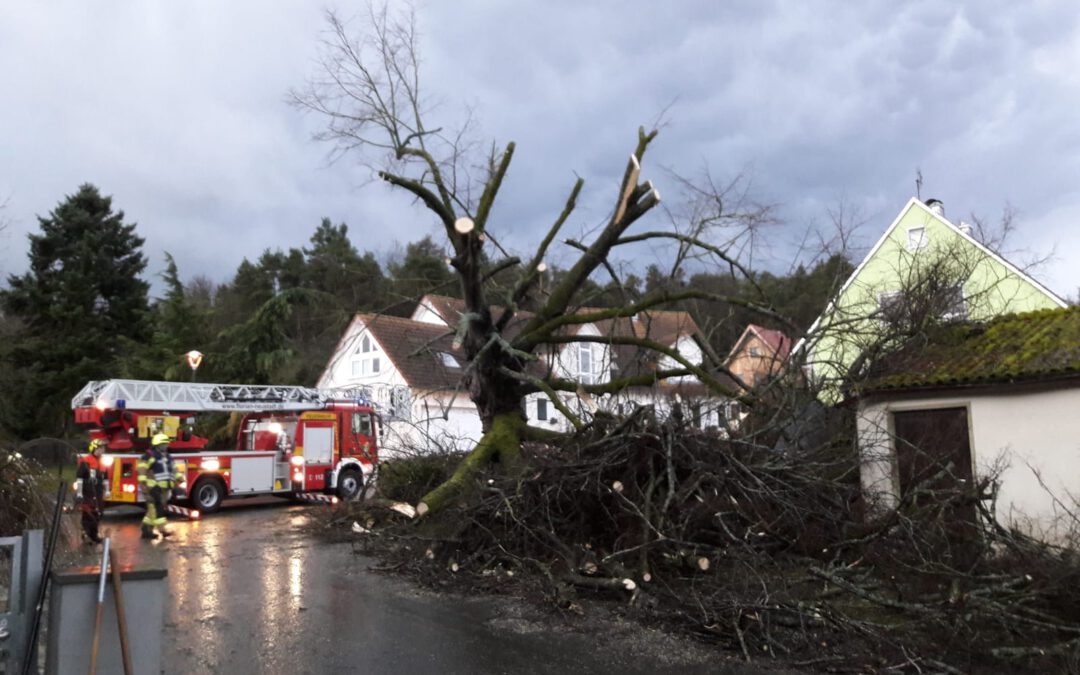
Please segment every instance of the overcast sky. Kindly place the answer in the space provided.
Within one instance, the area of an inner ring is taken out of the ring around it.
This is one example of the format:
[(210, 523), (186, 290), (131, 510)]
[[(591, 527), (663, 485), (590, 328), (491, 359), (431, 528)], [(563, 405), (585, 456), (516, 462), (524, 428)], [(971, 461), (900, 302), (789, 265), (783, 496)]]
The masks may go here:
[[(1080, 19), (1075, 2), (686, 2), (460, 1), (421, 3), (418, 8), (427, 86), (452, 126), (462, 105), (474, 108), (483, 136), (519, 146), (491, 227), (519, 246), (539, 238), (559, 209), (576, 172), (587, 180), (585, 206), (570, 228), (593, 226), (608, 208), (638, 128), (666, 108), (667, 124), (646, 160), (645, 172), (666, 198), (679, 192), (661, 166), (690, 174), (706, 165), (716, 177), (749, 174), (757, 200), (779, 205), (768, 265), (780, 270), (807, 226), (827, 222), (826, 209), (842, 199), (862, 212), (862, 245), (872, 243), (914, 192), (916, 168), (924, 176), (923, 197), (940, 197), (954, 222), (974, 213), (993, 220), (1007, 202), (1017, 208), (1020, 231), (1014, 244), (1041, 253), (1056, 245), (1058, 258), (1038, 275), (1059, 294), (1073, 296), (1080, 283)], [(324, 10), (312, 1), (81, 2), (9, 0), (0, 5), (0, 198), (8, 199), (0, 241), (0, 273), (22, 272), (26, 264), (26, 232), (84, 181), (99, 185), (145, 236), (150, 275), (162, 270), (164, 250), (173, 253), (185, 279), (199, 273), (225, 282), (243, 257), (256, 258), (263, 249), (304, 245), (322, 216), (348, 223), (355, 245), (382, 255), (435, 229), (429, 216), (380, 183), (357, 161), (326, 162), (327, 147), (310, 140), (319, 123), (284, 104), (285, 94), (312, 71)], [(341, 3), (341, 14), (356, 14), (363, 6)]]

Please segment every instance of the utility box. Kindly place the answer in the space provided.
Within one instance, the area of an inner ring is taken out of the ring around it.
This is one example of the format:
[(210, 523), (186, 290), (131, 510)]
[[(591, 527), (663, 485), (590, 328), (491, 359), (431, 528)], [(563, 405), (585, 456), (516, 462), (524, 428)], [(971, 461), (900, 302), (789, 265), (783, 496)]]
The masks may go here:
[[(90, 664), (100, 571), (97, 565), (53, 572), (50, 596), (46, 667), (46, 675), (86, 672)], [(138, 674), (160, 675), (161, 661), (166, 569), (139, 569), (121, 571), (122, 586), (128, 641), (134, 672)], [(124, 673), (111, 572), (105, 587), (103, 615), (100, 630), (97, 669), (99, 673)]]
[(25, 652), (43, 575), (43, 530), (30, 530), (21, 536), (0, 538), (0, 673), (17, 673), (27, 658), (37, 660), (37, 649), (29, 656)]

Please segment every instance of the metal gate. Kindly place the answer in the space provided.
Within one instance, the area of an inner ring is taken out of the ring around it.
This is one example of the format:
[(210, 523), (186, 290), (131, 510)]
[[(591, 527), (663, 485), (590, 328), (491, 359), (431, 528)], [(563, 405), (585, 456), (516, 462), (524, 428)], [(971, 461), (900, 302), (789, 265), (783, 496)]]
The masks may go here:
[(32, 530), (18, 537), (0, 538), (0, 674), (20, 673), (24, 662), (33, 610), (42, 581), (43, 561), (43, 530)]

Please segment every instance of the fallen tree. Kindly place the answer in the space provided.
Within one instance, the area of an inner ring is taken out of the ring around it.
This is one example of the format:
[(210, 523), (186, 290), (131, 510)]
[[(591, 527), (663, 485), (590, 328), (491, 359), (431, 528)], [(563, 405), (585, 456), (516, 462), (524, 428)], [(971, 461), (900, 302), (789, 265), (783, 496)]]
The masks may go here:
[[(794, 453), (774, 450), (775, 433), (761, 433), (748, 440), (692, 429), (675, 417), (659, 420), (646, 408), (624, 418), (601, 417), (558, 445), (526, 443), (527, 473), (516, 478), (500, 473), (481, 474), (475, 482), (476, 499), (447, 508), (435, 535), (421, 533), (408, 518), (370, 504), (347, 516), (363, 523), (360, 550), (386, 557), (394, 570), (407, 571), (434, 584), (486, 588), (524, 581), (561, 609), (575, 611), (589, 597), (617, 600), (631, 616), (696, 634), (750, 659), (843, 672), (1032, 672), (1074, 669), (1080, 656), (1080, 561), (1071, 551), (1043, 544), (998, 526), (991, 515), (992, 494), (935, 492), (932, 477), (896, 510), (876, 519), (863, 519), (856, 461), (843, 439)], [(966, 530), (946, 517), (972, 501), (982, 505), (979, 520)], [(994, 484), (992, 475), (980, 482), (984, 491)]]

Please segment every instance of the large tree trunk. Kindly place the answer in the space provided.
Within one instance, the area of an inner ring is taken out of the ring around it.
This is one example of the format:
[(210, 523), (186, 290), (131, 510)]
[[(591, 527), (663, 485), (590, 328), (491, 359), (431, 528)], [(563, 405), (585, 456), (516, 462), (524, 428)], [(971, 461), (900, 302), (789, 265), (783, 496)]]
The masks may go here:
[(511, 412), (504, 412), (491, 419), (481, 439), (472, 452), (464, 458), (452, 477), (423, 497), (417, 508), (418, 515), (422, 516), (429, 512), (438, 512), (460, 497), (466, 497), (473, 486), (476, 474), (490, 463), (497, 462), (506, 469), (513, 470), (520, 464), (521, 452), (521, 443), (526, 424), (524, 417), (519, 410)]

